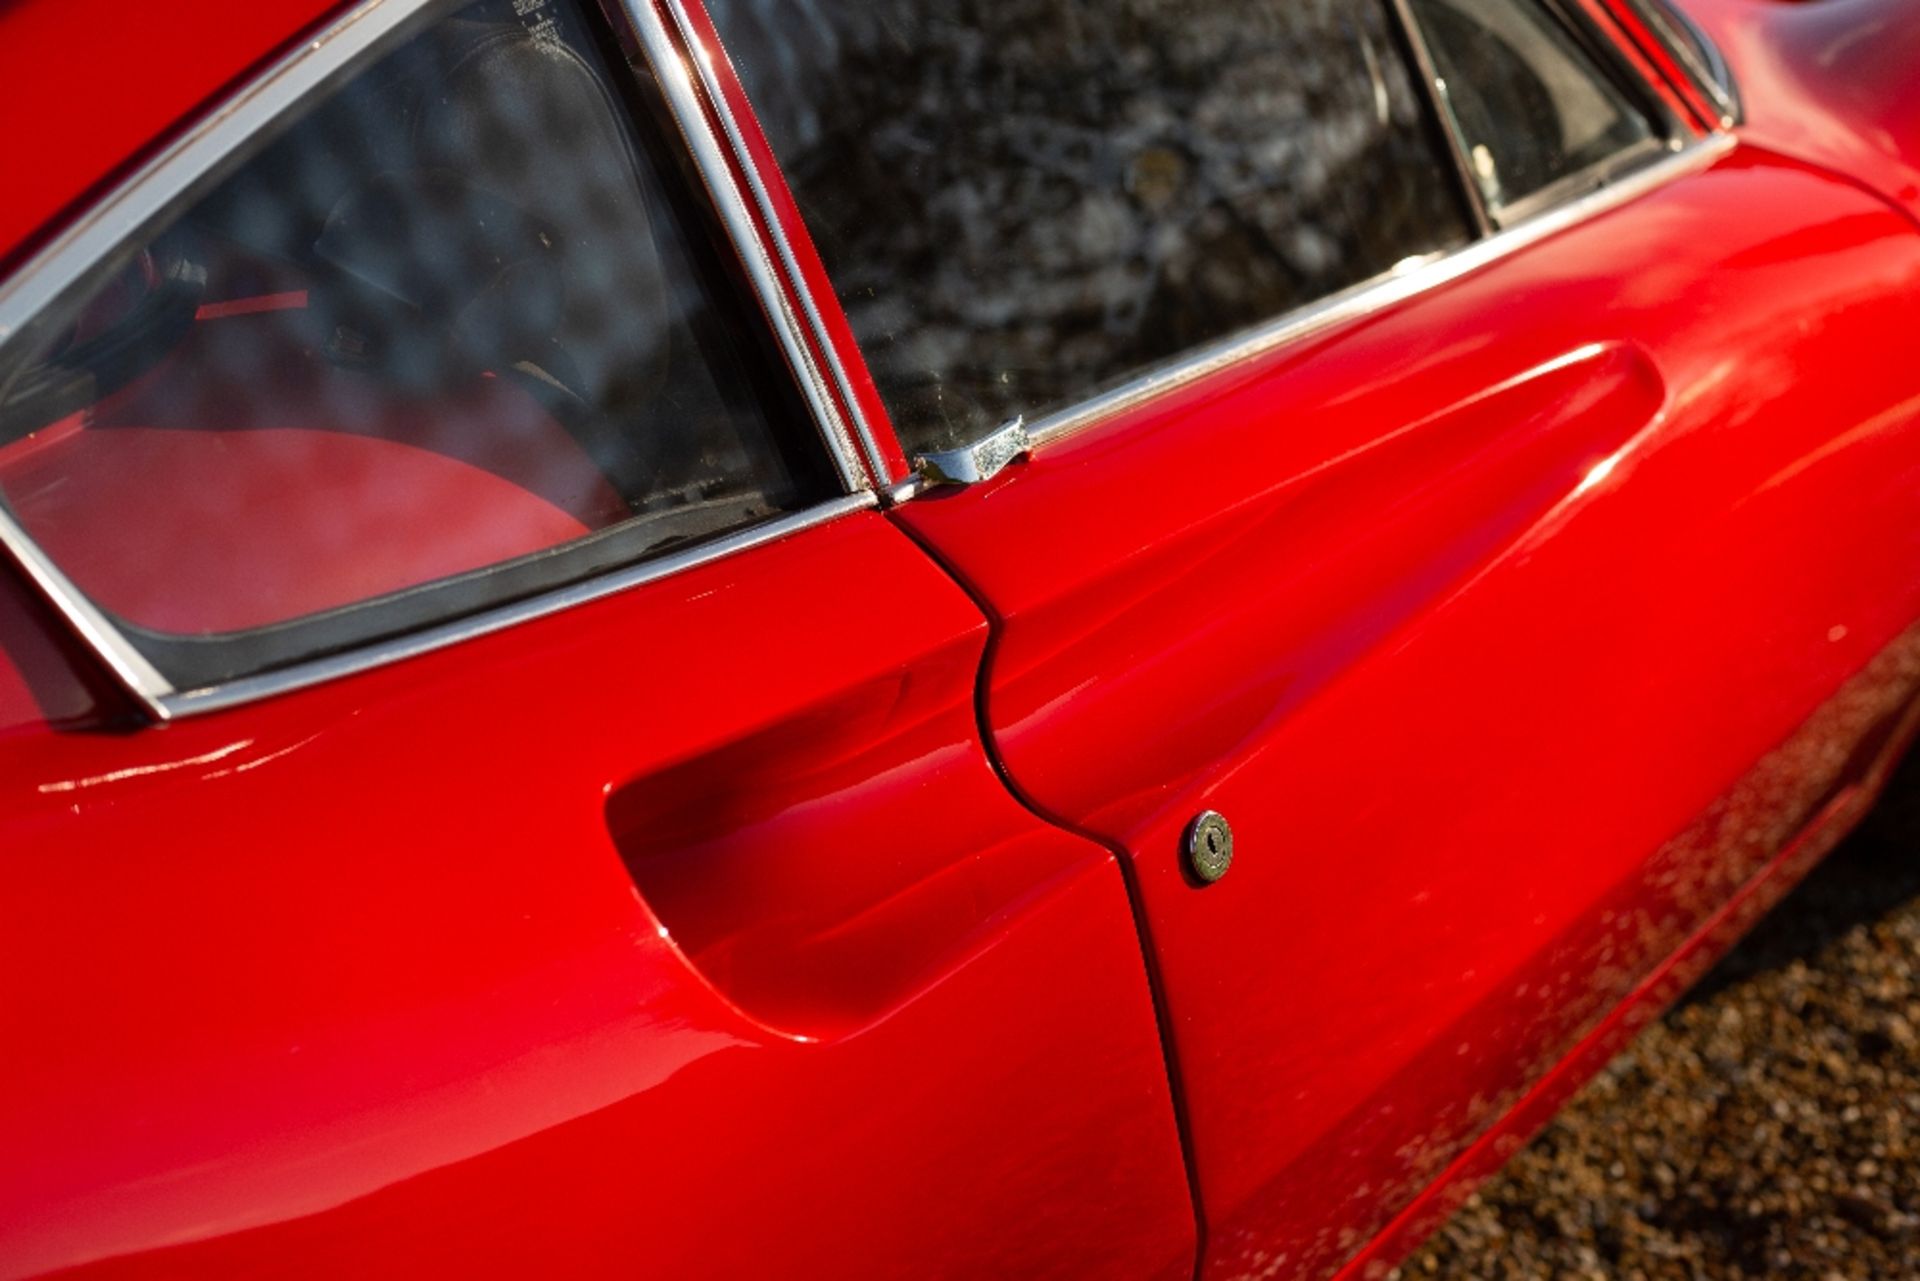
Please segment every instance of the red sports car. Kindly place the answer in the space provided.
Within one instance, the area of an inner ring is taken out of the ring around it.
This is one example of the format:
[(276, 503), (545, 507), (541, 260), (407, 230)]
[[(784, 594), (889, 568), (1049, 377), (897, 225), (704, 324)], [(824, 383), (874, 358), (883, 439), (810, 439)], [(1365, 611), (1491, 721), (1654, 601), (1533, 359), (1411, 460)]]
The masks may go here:
[(1860, 817), (1913, 729), (1920, 668), (1920, 9), (1894, 1), (1460, 0), (169, 0), (10, 0), (0, 29), (0, 1276), (1377, 1277)]

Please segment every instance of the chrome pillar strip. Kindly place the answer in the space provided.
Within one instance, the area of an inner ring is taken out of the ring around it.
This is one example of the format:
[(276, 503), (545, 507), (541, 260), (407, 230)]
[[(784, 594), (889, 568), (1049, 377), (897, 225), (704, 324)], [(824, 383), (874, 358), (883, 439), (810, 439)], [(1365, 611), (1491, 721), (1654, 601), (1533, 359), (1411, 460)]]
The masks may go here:
[(744, 174), (766, 234), (787, 278), (788, 284), (829, 373), (876, 482), (883, 486), (892, 480), (885, 455), (843, 365), (760, 172), (704, 48), (696, 35), (683, 0), (664, 0), (740, 170)]
[(859, 510), (877, 507), (877, 495), (865, 490), (695, 546), (518, 601), (380, 643), (207, 688), (168, 694), (159, 701), (163, 716), (202, 714), (305, 688), (407, 659), (597, 600), (768, 543)]
[(653, 0), (618, 0), (671, 111), (798, 384), (835, 461), (845, 489), (856, 491), (872, 488), (865, 464), (837, 403), (829, 375), (818, 363), (782, 278), (771, 248), (760, 232), (728, 164), (728, 156), (705, 114), (703, 94), (694, 77), (703, 75), (691, 45), (686, 56), (676, 46)]
[(1714, 133), (1578, 199), (1511, 226), (1453, 253), (1428, 257), (1410, 268), (1389, 273), (1242, 333), (1201, 348), (1176, 361), (1150, 371), (1099, 396), (1052, 413), (1034, 422), (1028, 429), (1034, 446), (1039, 448), (1192, 383), (1342, 324), (1403, 303), (1515, 254), (1540, 241), (1609, 212), (1679, 178), (1705, 169), (1737, 148), (1735, 137)]
[(1432, 110), (1461, 184), (1480, 238), (1491, 236), (1496, 228), (1488, 203), (1448, 100), (1447, 88), (1438, 71), (1425, 35), (1407, 0), (1388, 0), (1392, 20), (1397, 24), (1407, 48), (1411, 52), (1424, 94)]
[(1613, 80), (1616, 87), (1626, 90), (1665, 127), (1664, 140), (1674, 151), (1702, 132), (1695, 110), (1678, 108), (1654, 88), (1629, 57), (1628, 48), (1636, 44), (1614, 19), (1603, 20), (1578, 0), (1539, 0), (1548, 13), (1581, 43), (1603, 73)]
[(107, 669), (111, 677), (150, 719), (162, 722), (170, 717), (166, 701), (175, 688), (33, 543), (6, 509), (0, 506), (0, 541), (17, 565)]

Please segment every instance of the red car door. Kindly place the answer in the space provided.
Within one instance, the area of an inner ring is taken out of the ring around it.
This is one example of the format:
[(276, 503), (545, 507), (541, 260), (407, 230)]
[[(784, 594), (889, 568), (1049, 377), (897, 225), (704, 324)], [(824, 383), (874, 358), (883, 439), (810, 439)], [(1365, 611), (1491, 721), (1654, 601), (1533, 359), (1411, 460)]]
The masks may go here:
[[(682, 168), (673, 119), (713, 155), (693, 90), (668, 76), (669, 104), (593, 5), (483, 0), (425, 20), (396, 2), (339, 24), (277, 66), (10, 279), (0, 294), (0, 529), (14, 558), (0, 585), (0, 1132), (0, 1274), (114, 1276), (820, 1276), (1189, 1275), (1195, 1229), (1144, 962), (1122, 878), (1109, 850), (1040, 821), (1008, 795), (983, 752), (973, 698), (989, 628), (977, 605), (881, 514), (851, 435), (813, 429), (804, 349), (772, 293), (718, 230), (740, 202), (723, 168)], [(95, 241), (101, 227), (138, 230), (121, 248)]]
[(1687, 117), (1604, 27), (1532, 0), (1426, 0), (1385, 8), (1201, 1), (953, 12), (931, 4), (813, 5), (805, 39), (774, 41), (758, 7), (708, 0), (879, 389), (906, 441), (967, 487), (908, 489), (893, 518), (954, 573), (995, 621), (980, 710), (1009, 783), (1038, 814), (1111, 847), (1127, 867), (1158, 976), (1205, 1231), (1205, 1275), (1321, 1276), (1368, 1260), (1442, 1204), (1434, 1190), (1493, 1161), (1625, 1026), (1634, 1000), (1661, 992), (1855, 814), (1915, 689), (1920, 540), (1910, 516), (1920, 475), (1919, 373), (1897, 354), (1920, 282), (1920, 243), (1909, 220), (1858, 185)]

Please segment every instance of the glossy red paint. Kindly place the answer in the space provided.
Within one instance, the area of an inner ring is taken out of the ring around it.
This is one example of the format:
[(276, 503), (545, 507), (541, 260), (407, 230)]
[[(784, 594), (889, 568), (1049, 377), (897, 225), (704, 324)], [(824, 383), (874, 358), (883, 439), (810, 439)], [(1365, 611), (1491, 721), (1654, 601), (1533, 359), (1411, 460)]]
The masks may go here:
[[(1379, 1281), (1521, 1147), (1607, 1061), (1708, 971), (1711, 965), (1809, 872), (1867, 812), (1886, 784), (1893, 765), (1910, 748), (1920, 709), (1911, 699), (1920, 680), (1920, 630), (1911, 629), (1849, 682), (1781, 747), (1762, 761), (1736, 789), (1737, 801), (1719, 807), (1688, 835), (1695, 841), (1711, 840), (1711, 826), (1758, 822), (1774, 841), (1806, 812), (1807, 776), (1827, 778), (1831, 770), (1808, 766), (1819, 757), (1853, 746), (1854, 753), (1823, 804), (1795, 837), (1606, 1016), (1591, 1031), (1339, 1273), (1339, 1281)], [(1905, 699), (1908, 711), (1890, 734), (1879, 734), (1888, 711)]]
[[(117, 1276), (726, 1275), (915, 1275), (928, 1257), (968, 1275), (1186, 1276), (1193, 1258), (1191, 1213), (1141, 955), (1120, 876), (1106, 852), (1037, 821), (1005, 794), (977, 743), (971, 698), (986, 626), (967, 598), (878, 515), (863, 512), (720, 562), (410, 663), (255, 706), (139, 733), (61, 732), (21, 724), (0, 737), (0, 930), (8, 959), (0, 1009), (9, 1044), (34, 1050), (0, 1058), (0, 1274)], [(44, 660), (15, 647), (11, 620), (0, 696)]]
[[(142, 728), (10, 566), (0, 573), (0, 1028), (32, 1052), (0, 1058), (0, 1275), (535, 1274), (1187, 1276), (1196, 1228), (1125, 871), (1152, 951), (1186, 1108), (1210, 1274), (1375, 1275), (1856, 818), (1908, 728), (1920, 601), (1920, 375), (1906, 358), (1920, 236), (1866, 186), (1920, 210), (1912, 89), (1920, 32), (1885, 0), (1697, 0), (1742, 77), (1752, 123), (1734, 159), (1432, 291), (1055, 442), (993, 484), (848, 518), (581, 608), (346, 681), (163, 729)], [(19, 163), (0, 216), (0, 260), (47, 238), (93, 192), (334, 8), (314, 0), (227, 7), (18, 0), (0, 14), (0, 73)], [(528, 497), (526, 530), (452, 528), (394, 563), (338, 562), (400, 582), (505, 536), (538, 544), (594, 517), (588, 489)], [(850, 332), (697, 2), (692, 32), (736, 111), (836, 351), (853, 356)], [(1230, 877), (1202, 891), (1181, 875), (1179, 831), (1203, 804), (1226, 811), (1241, 842)], [(408, 476), (402, 494), (512, 477), (511, 459)], [(1006, 781), (996, 776), (974, 717), (984, 654), (984, 712)], [(857, 360), (854, 390), (877, 426), (886, 415)], [(48, 100), (99, 116), (47, 129)], [(90, 519), (141, 494), (94, 495)]]
[(207, 110), (228, 89), (347, 5), (340, 0), (183, 0), (163, 5), (127, 4), (119, 0), (11, 0), (0, 12), (0, 130), (8, 142), (7, 180), (0, 206), (0, 267), (58, 230), (74, 214), (78, 203), (158, 146), (186, 121)]
[[(987, 674), (986, 716), (1011, 780), (1041, 811), (1127, 851), (1164, 990), (1208, 1233), (1207, 1275), (1325, 1275), (1344, 1263), (1772, 856), (1820, 804), (1847, 753), (1807, 762), (1767, 824), (1732, 823), (1744, 776), (1920, 614), (1920, 535), (1910, 518), (1920, 477), (1920, 374), (1897, 354), (1920, 282), (1920, 240), (1899, 213), (1827, 174), (1745, 147), (1731, 159), (1437, 289), (1052, 444), (989, 486), (904, 506), (897, 515), (965, 581), (1000, 623)], [(1199, 890), (1182, 872), (1182, 829), (1209, 806), (1235, 825), (1235, 867), (1220, 884)]]
[(1920, 216), (1920, 76), (1920, 23), (1904, 0), (1820, 0), (1802, 5), (1784, 0), (1685, 0), (1687, 10), (1718, 43), (1733, 69), (1745, 107), (1743, 134), (1772, 148), (1826, 165), (1872, 185)]

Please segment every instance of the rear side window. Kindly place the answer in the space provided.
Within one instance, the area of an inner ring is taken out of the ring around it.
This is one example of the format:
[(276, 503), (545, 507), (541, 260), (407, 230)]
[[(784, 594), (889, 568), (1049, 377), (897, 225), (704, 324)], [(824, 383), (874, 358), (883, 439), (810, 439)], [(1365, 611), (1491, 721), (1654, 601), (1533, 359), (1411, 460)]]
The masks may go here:
[(587, 10), (573, 0), (485, 0), (433, 23), (335, 89), (0, 352), (0, 497), (33, 541), (182, 689), (258, 671), (487, 607), (764, 521), (837, 491), (829, 464), (731, 278), (705, 213), (676, 179), (661, 134), (623, 62), (609, 56)]
[(1174, 356), (1466, 240), (1471, 230), (1452, 174), (1381, 5), (1340, 0), (1017, 0), (707, 0), (791, 184), (897, 428), (909, 450), (939, 449), (1020, 413), (1030, 416), (1086, 397)]
[(1652, 119), (1615, 86), (1567, 29), (1534, 0), (1410, 0), (1444, 87), (1443, 96), (1484, 199), (1496, 218), (1515, 213), (1515, 206), (1559, 183), (1589, 175), (1597, 186), (1613, 162), (1658, 150), (1660, 138)]

